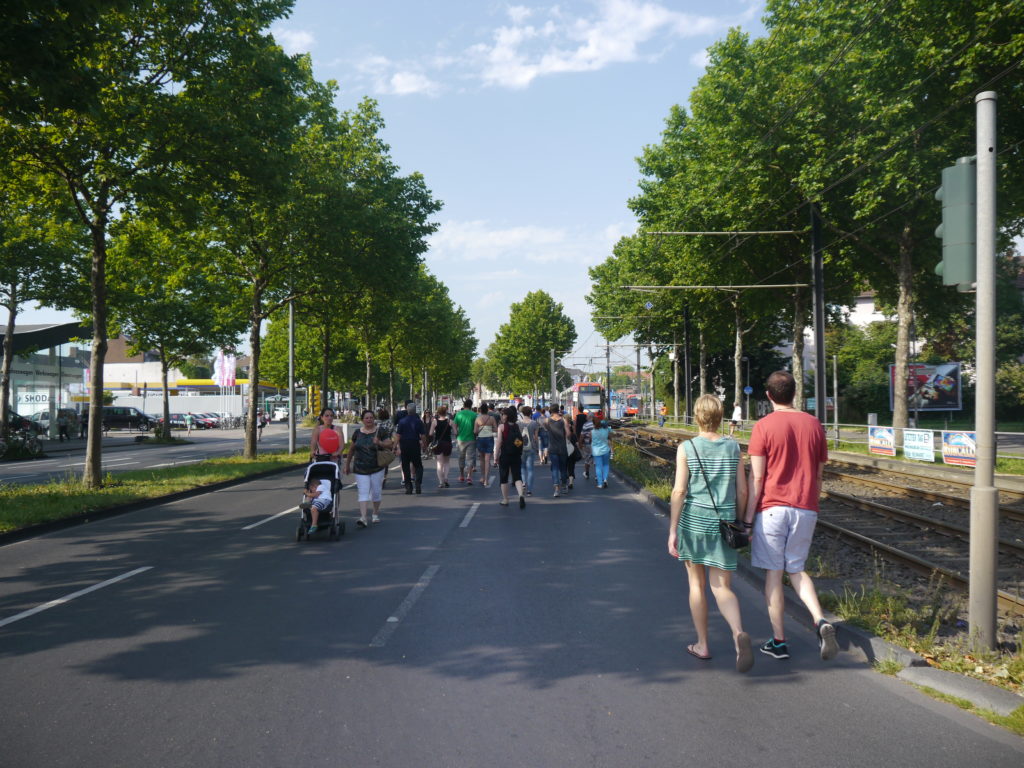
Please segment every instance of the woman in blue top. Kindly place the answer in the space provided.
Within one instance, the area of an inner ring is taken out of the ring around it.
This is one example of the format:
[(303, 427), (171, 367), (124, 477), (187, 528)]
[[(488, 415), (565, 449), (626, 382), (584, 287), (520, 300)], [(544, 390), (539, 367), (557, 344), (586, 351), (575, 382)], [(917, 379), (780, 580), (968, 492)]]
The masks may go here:
[(610, 428), (604, 420), (602, 415), (599, 411), (593, 418), (593, 428), (591, 432), (591, 453), (595, 470), (595, 476), (598, 488), (608, 489), (607, 479), (609, 474), (611, 449), (609, 444)]
[(698, 640), (687, 647), (687, 652), (701, 660), (711, 659), (708, 643), (708, 612), (706, 589), (709, 582), (720, 612), (732, 630), (736, 652), (736, 670), (741, 673), (749, 671), (753, 664), (750, 636), (742, 630), (739, 603), (731, 588), (731, 571), (736, 570), (737, 552), (725, 544), (719, 528), (719, 522), (736, 520), (736, 509), (746, 509), (747, 485), (738, 443), (717, 433), (723, 418), (722, 402), (714, 395), (701, 395), (694, 404), (694, 418), (700, 430), (699, 435), (678, 447), (675, 484), (671, 496), (671, 516), (668, 540), (669, 555), (685, 562), (689, 587), (689, 605)]

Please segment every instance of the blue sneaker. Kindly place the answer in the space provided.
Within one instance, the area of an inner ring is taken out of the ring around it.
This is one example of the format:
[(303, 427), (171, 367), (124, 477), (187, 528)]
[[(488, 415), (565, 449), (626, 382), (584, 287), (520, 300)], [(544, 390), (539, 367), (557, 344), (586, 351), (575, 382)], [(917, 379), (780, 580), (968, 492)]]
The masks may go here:
[(786, 642), (776, 642), (773, 638), (764, 643), (759, 649), (763, 653), (778, 659), (786, 659), (790, 658)]
[(311, 535), (315, 533), (318, 529), (318, 525), (311, 525), (307, 531), (307, 535)]

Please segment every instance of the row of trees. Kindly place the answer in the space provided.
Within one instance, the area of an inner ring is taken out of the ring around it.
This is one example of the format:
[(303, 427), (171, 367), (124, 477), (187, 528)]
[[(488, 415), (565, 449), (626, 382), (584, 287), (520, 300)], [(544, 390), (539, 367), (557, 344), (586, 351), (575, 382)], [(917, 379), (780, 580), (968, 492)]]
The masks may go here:
[[(1021, 148), (1024, 124), (1014, 118), (1024, 103), (1021, 63), (1024, 59), (1024, 4), (969, 0), (937, 7), (926, 0), (893, 0), (873, 4), (828, 0), (769, 0), (765, 11), (766, 36), (753, 40), (736, 29), (709, 49), (709, 67), (690, 97), (689, 109), (672, 107), (660, 143), (643, 148), (640, 193), (628, 202), (641, 223), (638, 234), (620, 240), (609, 259), (591, 270), (594, 323), (607, 339), (633, 332), (638, 342), (663, 346), (682, 339), (687, 312), (697, 341), (701, 391), (705, 390), (712, 358), (730, 359), (717, 373), (733, 385), (733, 399), (741, 400), (742, 357), (791, 339), (793, 372), (802, 384), (803, 338), (811, 311), (810, 284), (809, 210), (813, 203), (822, 213), (829, 321), (835, 322), (860, 291), (873, 290), (876, 302), (895, 317), (894, 361), (899, 375), (907, 370), (913, 322), (918, 338), (928, 338), (924, 358), (970, 359), (973, 301), (941, 286), (933, 270), (941, 257), (934, 229), (940, 221), (940, 204), (934, 199), (941, 168), (974, 151), (974, 94), (989, 89), (999, 93), (999, 225), (1004, 250), (1024, 226)], [(671, 236), (656, 232), (791, 231), (797, 235)], [(623, 290), (628, 285), (727, 286), (645, 293)], [(1020, 293), (1003, 293), (1003, 316), (1020, 312)], [(906, 402), (897, 399), (894, 424), (907, 424)], [(1009, 367), (1022, 350), (1005, 345), (1003, 363)], [(1004, 259), (1004, 280), (1012, 281), (1019, 267)]]
[[(285, 56), (267, 28), (291, 8), (287, 0), (201, 0), (194, 2), (99, 0), (7, 4), (0, 14), (0, 28), (25, 35), (44, 50), (18, 60), (20, 44), (0, 50), (0, 163), (0, 193), (6, 206), (0, 216), (0, 297), (7, 310), (1, 420), (6, 416), (11, 340), (19, 308), (32, 301), (75, 310), (92, 322), (90, 423), (84, 480), (92, 486), (101, 484), (100, 444), (104, 361), (109, 333), (124, 332), (141, 349), (158, 349), (165, 368), (216, 345), (231, 345), (245, 332), (251, 352), (250, 381), (261, 380), (263, 325), (292, 301), (299, 307), (307, 334), (320, 334), (315, 355), (323, 380), (331, 381), (331, 365), (352, 345), (368, 367), (391, 340), (391, 359), (411, 364), (438, 348), (403, 330), (420, 308), (430, 311), (461, 350), (441, 376), (466, 378), (474, 342), (464, 317), (420, 263), (439, 206), (419, 174), (401, 175), (381, 137), (383, 121), (374, 101), (365, 100), (349, 112), (335, 109), (336, 84), (315, 81), (308, 56)], [(256, 454), (256, 434), (251, 427), (246, 437), (246, 455)], [(256, 424), (256, 387), (248, 404), (248, 425)]]
[[(472, 380), (496, 392), (515, 393), (546, 392), (550, 390), (551, 354), (553, 349), (557, 358), (570, 351), (577, 338), (575, 323), (563, 312), (563, 306), (541, 289), (527, 294), (522, 301), (511, 304), (508, 322), (501, 325), (495, 339), (482, 357), (473, 361)], [(561, 388), (569, 385), (569, 378), (560, 364), (556, 368), (556, 387)]]

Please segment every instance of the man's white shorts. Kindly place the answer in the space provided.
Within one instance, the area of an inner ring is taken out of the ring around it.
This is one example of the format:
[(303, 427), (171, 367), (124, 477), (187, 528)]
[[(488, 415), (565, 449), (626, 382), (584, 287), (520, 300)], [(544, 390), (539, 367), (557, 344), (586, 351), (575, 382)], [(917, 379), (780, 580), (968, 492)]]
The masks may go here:
[(798, 573), (804, 570), (818, 515), (813, 511), (785, 506), (774, 506), (765, 509), (755, 517), (752, 545), (752, 566), (770, 570), (784, 570), (788, 573)]

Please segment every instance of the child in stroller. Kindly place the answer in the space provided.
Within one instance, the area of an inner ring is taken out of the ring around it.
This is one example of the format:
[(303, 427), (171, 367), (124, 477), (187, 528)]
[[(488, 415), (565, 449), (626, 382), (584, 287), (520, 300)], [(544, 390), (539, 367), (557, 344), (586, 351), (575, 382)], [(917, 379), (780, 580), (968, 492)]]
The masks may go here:
[(345, 533), (345, 523), (338, 518), (339, 497), (341, 486), (340, 472), (337, 463), (329, 461), (320, 461), (309, 464), (306, 470), (303, 499), (299, 506), (300, 512), (300, 520), (296, 535), (296, 541), (300, 541), (325, 528), (329, 529), (331, 539), (335, 540)]

